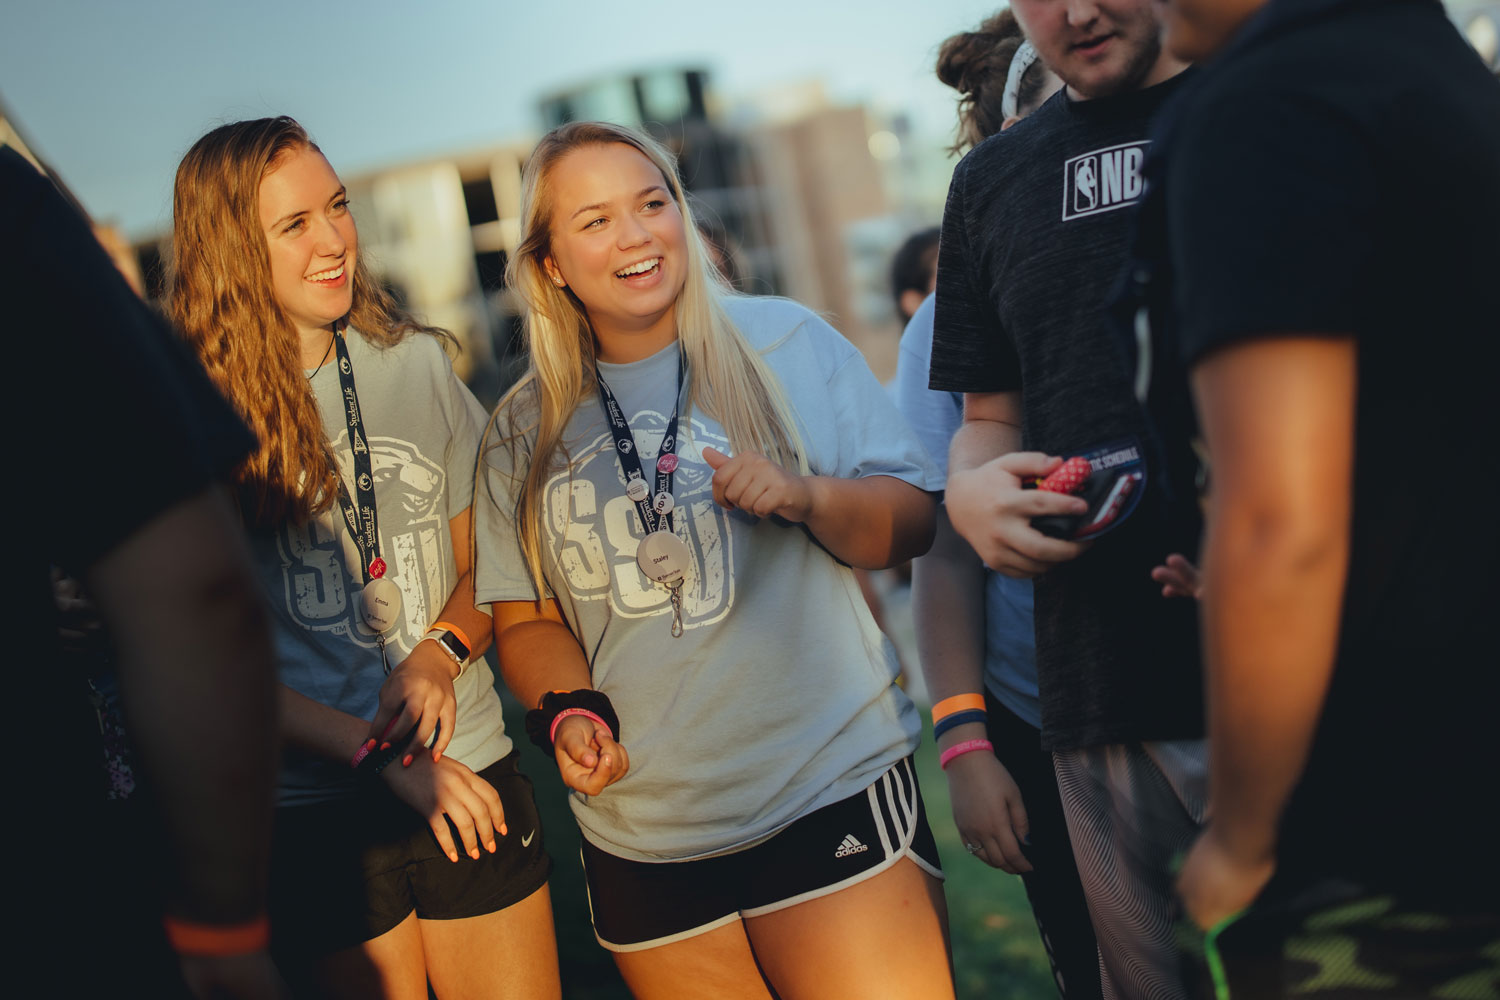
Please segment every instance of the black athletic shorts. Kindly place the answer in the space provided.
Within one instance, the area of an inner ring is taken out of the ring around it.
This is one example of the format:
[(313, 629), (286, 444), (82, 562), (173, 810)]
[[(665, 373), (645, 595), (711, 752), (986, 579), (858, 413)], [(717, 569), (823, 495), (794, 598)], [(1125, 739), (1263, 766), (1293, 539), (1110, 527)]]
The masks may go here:
[(282, 959), (313, 958), (351, 947), (386, 933), (415, 911), (421, 919), (456, 919), (496, 912), (524, 899), (546, 883), (552, 863), (542, 848), (542, 831), (529, 780), (517, 770), (518, 755), (515, 751), (478, 773), (500, 793), (508, 835), (497, 837), (493, 856), (483, 849), (477, 861), (463, 853), (461, 841), (450, 822), (450, 832), (460, 853), (457, 863), (447, 858), (426, 821), (381, 784), (372, 785), (345, 799), (276, 810), (270, 885), (270, 908), (274, 949)]
[(840, 891), (884, 871), (906, 856), (934, 877), (943, 878), (936, 846), (926, 816), (910, 757), (887, 770), (866, 790), (801, 817), (762, 842), (733, 853), (680, 862), (641, 862), (610, 855), (583, 839), (582, 853), (596, 938), (607, 949), (618, 952), (640, 951), (693, 937), (742, 918), (758, 916)]

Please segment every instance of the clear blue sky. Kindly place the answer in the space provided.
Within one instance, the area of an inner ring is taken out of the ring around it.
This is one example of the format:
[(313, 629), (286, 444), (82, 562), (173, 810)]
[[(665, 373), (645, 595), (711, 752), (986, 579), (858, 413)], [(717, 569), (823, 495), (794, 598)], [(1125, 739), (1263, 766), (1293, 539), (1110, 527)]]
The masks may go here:
[(17, 0), (8, 4), (0, 42), (0, 95), (22, 131), (97, 217), (121, 224), (132, 236), (165, 226), (175, 163), (199, 134), (224, 121), (286, 112), (303, 121), (341, 171), (355, 172), (381, 164), (510, 138), (537, 130), (537, 96), (594, 77), (666, 64), (707, 66), (719, 95), (732, 100), (777, 84), (821, 77), (835, 98), (912, 112), (934, 134), (951, 127), (953, 95), (932, 76), (936, 47), (948, 35), (971, 27), (999, 5), (995, 0), (756, 0), (660, 0), (646, 5), (602, 0), (380, 0), (342, 5), (272, 0)]

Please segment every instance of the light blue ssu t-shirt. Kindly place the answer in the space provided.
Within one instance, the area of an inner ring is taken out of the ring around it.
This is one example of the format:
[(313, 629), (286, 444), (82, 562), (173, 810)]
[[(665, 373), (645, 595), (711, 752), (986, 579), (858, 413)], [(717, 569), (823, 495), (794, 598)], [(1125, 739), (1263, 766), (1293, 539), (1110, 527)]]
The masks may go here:
[[(1032, 583), (1028, 580), (1013, 579), (986, 569), (985, 578), (985, 636), (984, 682), (987, 688), (1003, 705), (1034, 727), (1040, 729), (1041, 719), (1036, 666)], [(901, 340), (896, 381), (896, 404), (940, 468), (944, 483), (947, 476), (949, 444), (962, 421), (962, 394), (928, 388), (932, 344), (935, 296), (928, 296), (909, 322)]]
[[(594, 686), (611, 697), (631, 759), (628, 775), (596, 796), (572, 796), (573, 811), (586, 838), (619, 857), (647, 861), (677, 860), (723, 853), (757, 842), (815, 809), (858, 793), (916, 747), (920, 728), (916, 709), (894, 681), (899, 669), (892, 649), (873, 621), (850, 569), (826, 553), (801, 526), (723, 509), (712, 501), (712, 470), (701, 457), (704, 446), (731, 452), (723, 426), (700, 410), (681, 415), (672, 528), (692, 554), (682, 590), (683, 636), (672, 638), (669, 591), (645, 577), (635, 561), (642, 528), (597, 399), (590, 395), (573, 415), (564, 436), (571, 467), (559, 467), (544, 487), (543, 577), (589, 660)], [(735, 297), (724, 302), (733, 320), (783, 383), (814, 474), (847, 478), (886, 474), (931, 491), (937, 472), (854, 347), (815, 314), (788, 300)], [(478, 602), (536, 599), (520, 550), (513, 518), (518, 481), (510, 447), (492, 444), (485, 453), (488, 486), (476, 496)], [(629, 423), (645, 469), (652, 469), (677, 397), (678, 351), (676, 344), (637, 363), (598, 365)], [(491, 439), (532, 426), (525, 386), (501, 408)]]
[[(403, 661), (438, 617), (458, 581), (449, 521), (470, 506), (476, 455), (486, 413), (457, 377), (436, 338), (418, 334), (380, 350), (351, 329), (345, 335), (373, 473), (381, 553), (388, 565), (387, 576), (403, 593), (400, 619), (386, 636), (386, 660), (393, 666)], [(316, 701), (362, 719), (373, 719), (386, 673), (376, 635), (364, 624), (360, 610), (361, 557), (336, 503), (304, 524), (289, 522), (252, 535), (252, 549), (271, 613), (279, 681)], [(454, 684), (458, 723), (445, 755), (478, 772), (511, 751), (492, 674), (482, 658), (471, 664)], [(289, 748), (280, 775), (278, 798), (281, 805), (301, 805), (353, 794), (356, 776), (344, 761), (327, 761)], [(346, 484), (353, 483), (354, 469), (337, 362), (320, 367), (310, 379), (331, 449)]]

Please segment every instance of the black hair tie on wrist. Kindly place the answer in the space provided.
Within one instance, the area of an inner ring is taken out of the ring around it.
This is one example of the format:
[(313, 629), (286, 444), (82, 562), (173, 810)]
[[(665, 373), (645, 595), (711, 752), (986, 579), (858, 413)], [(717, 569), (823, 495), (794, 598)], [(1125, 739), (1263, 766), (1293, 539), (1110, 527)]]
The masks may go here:
[(620, 741), (620, 726), (618, 717), (608, 697), (601, 692), (591, 689), (581, 689), (569, 692), (549, 692), (543, 697), (539, 708), (528, 711), (525, 717), (525, 727), (530, 740), (549, 756), (555, 753), (555, 748), (551, 735), (552, 724), (560, 712), (572, 708), (582, 709), (593, 713), (604, 720), (616, 741)]

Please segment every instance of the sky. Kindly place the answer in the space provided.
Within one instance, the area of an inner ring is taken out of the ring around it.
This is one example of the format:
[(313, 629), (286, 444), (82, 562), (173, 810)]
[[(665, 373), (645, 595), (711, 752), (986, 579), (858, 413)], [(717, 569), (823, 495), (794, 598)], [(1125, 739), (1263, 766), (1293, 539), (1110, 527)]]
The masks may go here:
[(835, 100), (910, 114), (918, 128), (940, 138), (951, 128), (955, 95), (936, 81), (933, 70), (937, 47), (949, 34), (972, 28), (999, 5), (995, 0), (660, 0), (647, 4), (581, 0), (374, 0), (348, 5), (269, 0), (9, 0), (0, 35), (0, 100), (25, 137), (94, 215), (137, 237), (164, 229), (169, 219), (171, 179), (178, 160), (197, 137), (221, 122), (286, 113), (302, 121), (339, 171), (349, 173), (539, 133), (538, 97), (591, 79), (668, 65), (708, 68), (716, 96), (731, 104), (773, 87), (820, 79)]

